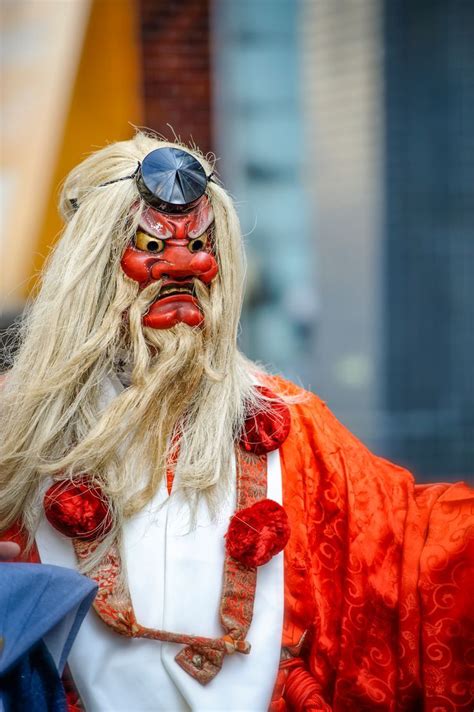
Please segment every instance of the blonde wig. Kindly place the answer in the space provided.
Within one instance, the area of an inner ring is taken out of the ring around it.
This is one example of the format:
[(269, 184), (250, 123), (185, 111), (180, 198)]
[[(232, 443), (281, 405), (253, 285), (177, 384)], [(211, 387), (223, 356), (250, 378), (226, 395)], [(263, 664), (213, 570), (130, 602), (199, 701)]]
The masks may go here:
[[(101, 186), (105, 182), (133, 173), (139, 160), (158, 147), (174, 145), (139, 132), (133, 140), (112, 144), (88, 157), (67, 177), (59, 206), (67, 225), (47, 265), (39, 294), (23, 320), (21, 345), (1, 394), (0, 477), (0, 530), (21, 519), (33, 538), (41, 510), (41, 496), (52, 479), (71, 479), (85, 473), (102, 489), (112, 504), (114, 527), (108, 538), (116, 536), (123, 519), (137, 512), (152, 498), (172, 461), (176, 461), (176, 483), (191, 499), (204, 495), (214, 513), (225, 492), (232, 466), (233, 449), (247, 409), (265, 406), (255, 386), (254, 367), (237, 350), (237, 333), (243, 292), (244, 262), (238, 219), (229, 196), (217, 183), (209, 182), (207, 192), (214, 210), (213, 245), (220, 272), (209, 288), (196, 281), (195, 287), (205, 316), (204, 327), (196, 330), (184, 324), (162, 331), (142, 328), (141, 318), (159, 291), (159, 281), (140, 292), (137, 283), (127, 278), (120, 268), (120, 259), (136, 230), (143, 205), (135, 213), (131, 208), (140, 198), (134, 179)], [(102, 402), (104, 383), (120, 362), (131, 372), (131, 384), (107, 405)], [(197, 151), (192, 151), (210, 174), (212, 167)], [(80, 206), (75, 212), (71, 199)]]

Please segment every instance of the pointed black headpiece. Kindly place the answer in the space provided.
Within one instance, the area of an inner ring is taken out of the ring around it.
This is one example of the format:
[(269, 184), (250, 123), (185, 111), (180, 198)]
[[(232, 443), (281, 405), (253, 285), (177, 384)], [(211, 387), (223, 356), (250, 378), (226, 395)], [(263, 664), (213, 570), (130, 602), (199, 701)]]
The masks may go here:
[[(204, 195), (208, 181), (212, 179), (213, 173), (207, 176), (201, 163), (191, 154), (181, 149), (170, 147), (163, 147), (150, 152), (137, 167), (133, 174), (105, 182), (98, 187), (104, 187), (114, 183), (135, 178), (140, 195), (148, 205), (162, 212), (176, 214), (186, 213), (194, 207)], [(71, 197), (70, 202), (74, 211), (78, 210), (79, 202)]]
[(147, 204), (161, 211), (169, 213), (183, 213), (193, 208), (205, 192), (208, 180), (204, 169), (198, 160), (191, 154), (178, 148), (166, 147), (154, 150), (143, 159), (137, 175), (137, 185), (141, 195)]

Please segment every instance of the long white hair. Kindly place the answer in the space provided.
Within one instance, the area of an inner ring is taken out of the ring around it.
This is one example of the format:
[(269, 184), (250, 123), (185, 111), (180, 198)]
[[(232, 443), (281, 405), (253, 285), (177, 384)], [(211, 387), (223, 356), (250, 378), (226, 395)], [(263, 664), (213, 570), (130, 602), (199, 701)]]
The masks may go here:
[[(139, 293), (138, 285), (123, 274), (119, 261), (136, 230), (143, 205), (136, 213), (131, 208), (140, 198), (133, 178), (102, 187), (102, 183), (132, 174), (145, 155), (159, 147), (174, 145), (139, 132), (133, 140), (115, 143), (91, 155), (68, 175), (62, 192), (60, 208), (67, 225), (48, 263), (39, 294), (23, 320), (21, 344), (1, 394), (0, 471), (0, 530), (21, 519), (32, 537), (38, 522), (42, 494), (51, 478), (68, 480), (86, 473), (105, 493), (112, 505), (114, 526), (110, 536), (115, 536), (124, 518), (132, 515), (151, 499), (173, 460), (180, 488), (191, 497), (203, 494), (214, 511), (231, 471), (233, 450), (246, 410), (263, 406), (254, 382), (253, 366), (237, 350), (237, 333), (243, 292), (244, 262), (239, 223), (230, 197), (217, 183), (209, 182), (207, 190), (214, 212), (213, 242), (220, 273), (208, 289), (197, 283), (198, 296), (205, 315), (204, 327), (196, 330), (183, 324), (161, 331), (142, 328), (141, 317), (155, 297), (161, 284), (152, 285)], [(131, 384), (104, 408), (100, 403), (105, 379), (115, 371), (120, 360), (131, 370)], [(213, 168), (198, 152), (192, 150), (209, 175)], [(75, 212), (73, 200), (81, 207)]]

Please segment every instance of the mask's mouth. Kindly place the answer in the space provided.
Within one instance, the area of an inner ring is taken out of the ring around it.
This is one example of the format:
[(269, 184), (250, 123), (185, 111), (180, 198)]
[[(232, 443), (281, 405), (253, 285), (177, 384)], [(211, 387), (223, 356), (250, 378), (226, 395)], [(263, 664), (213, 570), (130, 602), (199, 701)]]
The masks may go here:
[(194, 290), (193, 281), (183, 280), (179, 282), (168, 281), (162, 286), (159, 293), (143, 318), (143, 325), (148, 327), (160, 329), (169, 328), (181, 322), (193, 327), (201, 326), (204, 317)]
[(160, 301), (167, 299), (177, 298), (184, 301), (188, 301), (196, 297), (193, 283), (191, 282), (180, 283), (176, 282), (170, 282), (161, 287), (160, 291), (155, 301)]

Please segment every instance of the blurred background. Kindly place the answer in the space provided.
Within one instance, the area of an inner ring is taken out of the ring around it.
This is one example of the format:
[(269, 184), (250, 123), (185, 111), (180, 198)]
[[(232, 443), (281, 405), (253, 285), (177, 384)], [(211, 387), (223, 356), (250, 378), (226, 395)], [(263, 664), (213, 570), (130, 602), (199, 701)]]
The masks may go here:
[(343, 422), (376, 452), (411, 468), (420, 481), (471, 478), (474, 467), (474, 3), (469, 0), (107, 0), (0, 0), (1, 15), (1, 272), (2, 330), (12, 323), (34, 292), (37, 276), (62, 227), (56, 212), (58, 188), (68, 171), (93, 149), (133, 135), (133, 126), (146, 126), (172, 139), (174, 135), (218, 156), (217, 171), (237, 203), (249, 255), (248, 286), (241, 341), (246, 354), (319, 394)]

